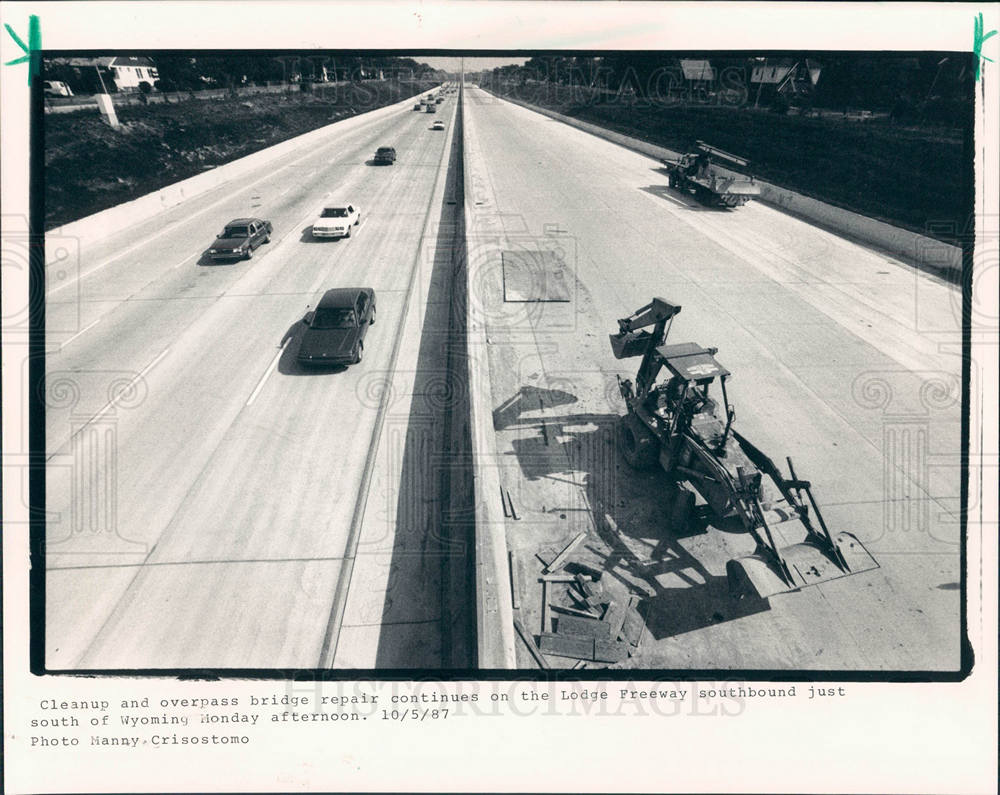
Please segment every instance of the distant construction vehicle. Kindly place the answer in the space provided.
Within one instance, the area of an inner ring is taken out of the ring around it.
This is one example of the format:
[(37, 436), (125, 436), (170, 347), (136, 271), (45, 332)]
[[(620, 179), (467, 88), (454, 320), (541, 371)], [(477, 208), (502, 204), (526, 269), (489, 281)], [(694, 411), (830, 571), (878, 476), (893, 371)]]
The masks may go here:
[(696, 199), (704, 204), (738, 207), (760, 194), (760, 188), (753, 176), (747, 177), (739, 175), (722, 175), (712, 166), (712, 156), (718, 157), (744, 168), (749, 167), (749, 161), (698, 141), (695, 149), (683, 155), (678, 159), (661, 159), (662, 163), (666, 166), (669, 186), (682, 191), (693, 193)]
[[(620, 445), (625, 461), (636, 470), (650, 468), (659, 463), (669, 476), (691, 485), (718, 518), (738, 517), (757, 544), (754, 554), (728, 561), (727, 574), (732, 595), (763, 598), (872, 569), (879, 565), (856, 536), (846, 532), (831, 536), (808, 482), (797, 478), (791, 460), (787, 459), (790, 477), (786, 479), (768, 457), (732, 428), (736, 410), (727, 402), (726, 381), (731, 374), (714, 359), (717, 350), (690, 343), (664, 345), (672, 321), (682, 308), (656, 298), (628, 317), (618, 320), (619, 333), (609, 336), (615, 358), (643, 357), (634, 383), (619, 378), (619, 388), (629, 410), (621, 420)], [(709, 386), (718, 379), (721, 389), (721, 405), (709, 395)], [(671, 377), (656, 385), (656, 377), (664, 369)], [(653, 332), (638, 330), (653, 325)]]

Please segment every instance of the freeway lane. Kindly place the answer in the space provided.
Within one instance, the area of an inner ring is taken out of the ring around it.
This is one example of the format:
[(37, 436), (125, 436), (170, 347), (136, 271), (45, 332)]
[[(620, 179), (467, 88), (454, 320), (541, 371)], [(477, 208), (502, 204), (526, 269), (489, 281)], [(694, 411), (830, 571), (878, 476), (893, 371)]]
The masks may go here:
[[(956, 289), (899, 262), (754, 202), (732, 212), (705, 208), (668, 188), (657, 162), (474, 89), (466, 92), (467, 161), (473, 217), (469, 256), (487, 324), (500, 466), (519, 518), (508, 522), (507, 538), (523, 570), (522, 622), (537, 632), (542, 620), (535, 554), (544, 543), (559, 547), (581, 529), (589, 532), (583, 557), (611, 572), (612, 588), (645, 595), (650, 611), (642, 652), (628, 664), (637, 668), (955, 670), (959, 660), (960, 303)], [(800, 476), (811, 480), (832, 531), (853, 531), (873, 552), (883, 568), (756, 604), (732, 603), (726, 591), (725, 562), (754, 550), (749, 537), (710, 525), (670, 526), (667, 482), (661, 473), (633, 474), (615, 451), (617, 418), (625, 411), (614, 376), (634, 378), (638, 360), (615, 360), (607, 343), (616, 323), (657, 295), (683, 306), (670, 340), (719, 347), (718, 360), (735, 374), (728, 391), (737, 413), (736, 428), (778, 462), (791, 455)], [(500, 250), (560, 250), (573, 274), (569, 303), (504, 303)], [(535, 667), (522, 647), (518, 665)]]
[[(440, 212), (449, 135), (431, 130), (427, 115), (402, 110), (349, 130), (287, 168), (263, 169), (250, 206), (245, 191), (202, 198), (162, 216), (170, 230), (122, 256), (106, 249), (94, 258), (113, 257), (79, 283), (84, 332), (48, 355), (49, 403), (46, 420), (48, 436), (47, 665), (51, 668), (317, 667), (376, 413), (361, 391), (366, 374), (386, 372), (411, 267), (426, 266), (425, 221)], [(368, 337), (364, 364), (341, 371), (304, 372), (294, 363), (304, 313), (329, 286), (372, 286), (378, 297), (378, 321)], [(197, 264), (199, 255), (228, 218), (247, 214), (270, 218), (276, 233), (251, 261), (228, 265)], [(348, 241), (312, 241), (308, 223), (328, 196), (360, 204), (363, 222)], [(400, 158), (392, 168), (365, 164), (378, 145), (395, 145)], [(58, 302), (73, 303), (69, 287), (50, 296), (51, 322), (59, 323)], [(436, 117), (450, 122), (455, 103), (445, 103)]]

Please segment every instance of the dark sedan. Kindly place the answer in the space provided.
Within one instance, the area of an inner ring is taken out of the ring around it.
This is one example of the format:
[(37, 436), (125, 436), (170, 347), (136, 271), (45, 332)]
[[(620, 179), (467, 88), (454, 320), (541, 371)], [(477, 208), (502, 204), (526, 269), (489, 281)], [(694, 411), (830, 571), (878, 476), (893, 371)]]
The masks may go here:
[(270, 222), (257, 218), (239, 218), (228, 223), (207, 252), (208, 256), (214, 260), (227, 259), (252, 259), (254, 249), (263, 244), (270, 242), (270, 236), (273, 230)]
[(376, 164), (390, 165), (394, 163), (396, 159), (396, 150), (392, 147), (379, 147), (375, 153), (373, 161)]
[(368, 288), (338, 288), (329, 290), (325, 293), (314, 311), (307, 314), (305, 319), (306, 329), (302, 337), (297, 359), (302, 365), (336, 365), (357, 363), (363, 360), (364, 339), (369, 327), (375, 323), (376, 305), (374, 289)]

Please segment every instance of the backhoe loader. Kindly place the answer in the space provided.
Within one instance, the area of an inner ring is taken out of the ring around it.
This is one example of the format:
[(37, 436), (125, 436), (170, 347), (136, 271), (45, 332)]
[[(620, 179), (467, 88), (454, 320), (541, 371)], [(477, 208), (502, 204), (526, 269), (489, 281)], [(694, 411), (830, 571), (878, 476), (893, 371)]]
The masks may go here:
[[(714, 358), (718, 348), (704, 348), (694, 343), (665, 344), (673, 319), (682, 309), (658, 298), (618, 322), (619, 332), (609, 336), (616, 359), (642, 356), (635, 382), (618, 377), (619, 387), (628, 409), (621, 421), (619, 443), (626, 462), (636, 470), (660, 465), (677, 482), (686, 482), (703, 497), (713, 514), (722, 519), (737, 517), (756, 542), (754, 554), (727, 561), (727, 575), (732, 596), (764, 598), (876, 568), (880, 566), (856, 536), (845, 532), (831, 535), (807, 480), (798, 479), (790, 457), (787, 461), (790, 477), (786, 478), (768, 457), (734, 429), (735, 410), (728, 401), (726, 383), (731, 374)], [(721, 404), (709, 391), (716, 381), (721, 389)], [(661, 370), (669, 376), (656, 383)]]
[(741, 206), (760, 193), (760, 187), (753, 176), (747, 177), (731, 173), (723, 176), (712, 164), (712, 156), (745, 168), (750, 164), (742, 158), (711, 146), (701, 141), (697, 141), (694, 149), (675, 159), (661, 159), (667, 171), (669, 187), (693, 194), (703, 204), (733, 208)]

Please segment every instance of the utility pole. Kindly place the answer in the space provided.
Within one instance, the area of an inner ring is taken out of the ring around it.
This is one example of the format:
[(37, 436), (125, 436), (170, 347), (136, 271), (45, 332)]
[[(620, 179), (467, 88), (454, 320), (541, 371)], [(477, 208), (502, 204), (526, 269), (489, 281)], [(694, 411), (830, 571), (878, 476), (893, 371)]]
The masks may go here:
[(113, 129), (119, 128), (119, 122), (109, 93), (108, 93), (101, 74), (99, 64), (95, 64), (95, 69), (103, 92), (96, 97), (99, 110)]
[(102, 89), (102, 93), (106, 94), (108, 93), (101, 74), (100, 71), (99, 65), (95, 64), (95, 72), (96, 72)]
[[(758, 106), (761, 92), (763, 84), (764, 73), (766, 69), (767, 65), (767, 59), (765, 56), (763, 67), (761, 68), (760, 77), (761, 78), (758, 84), (758, 89), (755, 101), (754, 108), (756, 109)], [(752, 78), (752, 70), (751, 72), (751, 80)]]

